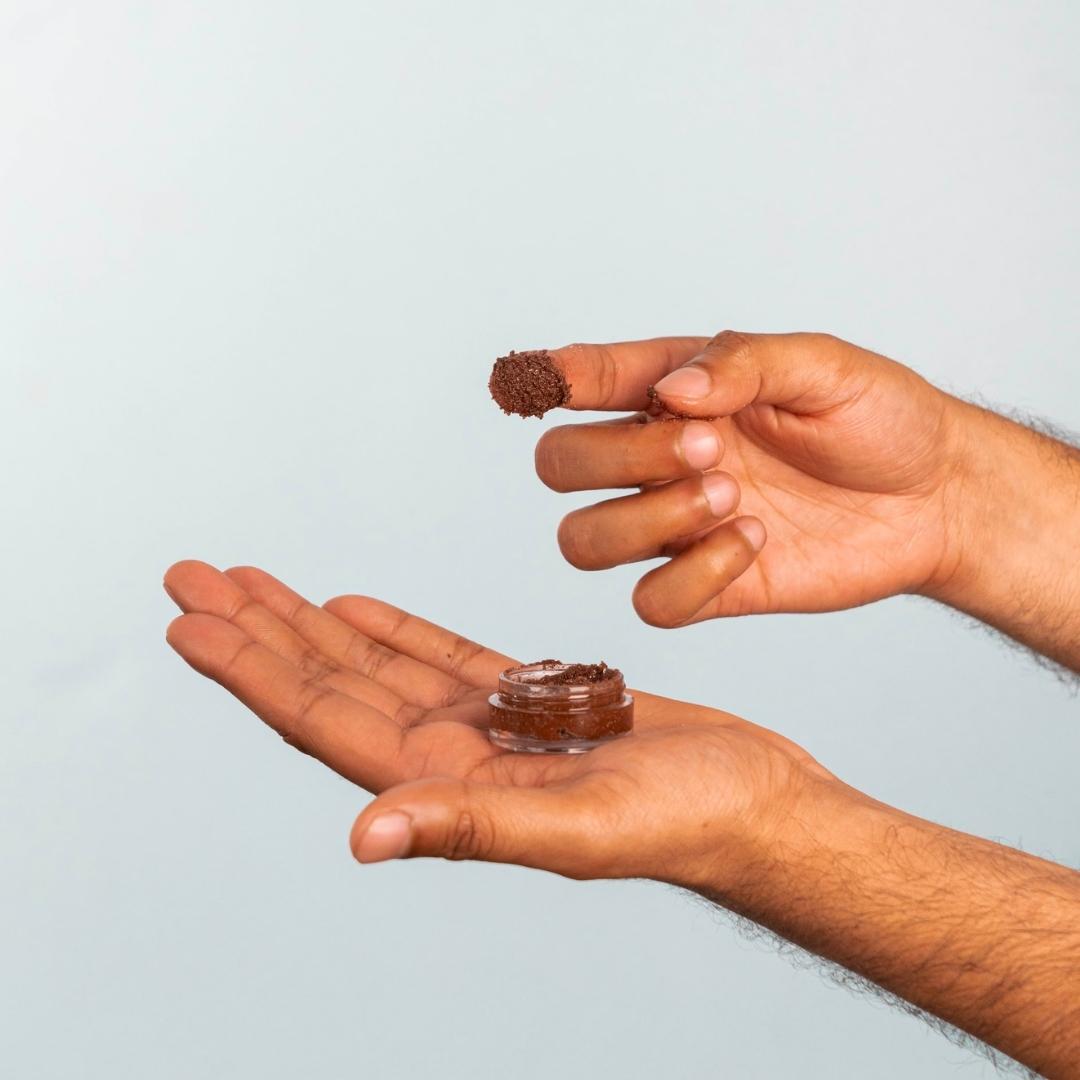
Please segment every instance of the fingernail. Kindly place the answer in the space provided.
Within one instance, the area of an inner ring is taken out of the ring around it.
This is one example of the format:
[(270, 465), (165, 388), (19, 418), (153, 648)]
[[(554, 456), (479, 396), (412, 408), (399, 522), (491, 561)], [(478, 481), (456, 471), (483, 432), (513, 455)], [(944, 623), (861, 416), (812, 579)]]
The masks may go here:
[(691, 422), (684, 427), (681, 438), (681, 446), (684, 459), (691, 468), (702, 470), (710, 468), (719, 461), (721, 454), (721, 445), (719, 436), (712, 426), (703, 422)]
[(702, 479), (703, 492), (713, 515), (719, 518), (727, 516), (736, 506), (738, 499), (738, 486), (730, 476), (720, 473), (706, 474)]
[(763, 548), (766, 540), (766, 530), (761, 521), (752, 517), (742, 517), (733, 523), (735, 527), (744, 537), (752, 549), (757, 552)]
[(657, 382), (654, 388), (657, 393), (665, 397), (676, 397), (686, 400), (692, 400), (705, 397), (711, 389), (711, 380), (707, 371), (699, 366), (693, 366), (692, 360), (689, 366), (684, 366), (669, 374)]
[(373, 863), (402, 857), (407, 853), (411, 839), (411, 819), (408, 814), (396, 810), (382, 813), (371, 822), (353, 849), (354, 856), (360, 863)]

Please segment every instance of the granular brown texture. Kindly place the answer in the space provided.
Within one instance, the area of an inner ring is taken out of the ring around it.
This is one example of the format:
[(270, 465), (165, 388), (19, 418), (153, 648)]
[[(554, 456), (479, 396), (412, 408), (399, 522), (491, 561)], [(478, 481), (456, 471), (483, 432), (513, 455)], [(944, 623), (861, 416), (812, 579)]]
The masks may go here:
[(576, 712), (566, 712), (554, 707), (548, 711), (520, 710), (503, 706), (489, 705), (490, 724), (497, 730), (549, 742), (570, 739), (602, 739), (631, 732), (633, 725), (632, 705), (620, 703), (617, 707), (593, 710), (588, 709)]
[(647, 388), (648, 403), (644, 411), (638, 414), (638, 421), (644, 423), (653, 420), (669, 421), (695, 418), (691, 414), (674, 412), (669, 409), (662, 401), (654, 386), (650, 384)]
[(589, 664), (572, 664), (563, 666), (560, 661), (546, 660), (536, 663), (557, 668), (552, 674), (536, 678), (531, 681), (548, 685), (575, 685), (594, 684), (615, 678), (621, 674), (618, 670), (610, 667), (604, 662)]
[(550, 409), (564, 405), (570, 398), (569, 386), (563, 374), (553, 362), (547, 350), (511, 352), (495, 361), (488, 384), (491, 395), (500, 408), (508, 415), (512, 413), (525, 417), (541, 417)]
[(621, 673), (603, 662), (591, 664), (566, 664), (550, 659), (505, 671), (500, 677), (498, 692), (489, 699), (489, 729), (496, 743), (511, 749), (523, 749), (513, 739), (552, 744), (548, 749), (559, 749), (558, 744), (570, 740), (597, 741), (631, 732), (633, 725), (633, 699), (626, 693)]

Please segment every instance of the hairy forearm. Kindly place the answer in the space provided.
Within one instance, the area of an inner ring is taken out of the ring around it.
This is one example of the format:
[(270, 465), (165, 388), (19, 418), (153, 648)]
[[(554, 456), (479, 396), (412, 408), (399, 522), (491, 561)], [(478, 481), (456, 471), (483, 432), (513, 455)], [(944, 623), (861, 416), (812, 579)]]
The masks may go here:
[(747, 862), (734, 885), (724, 874), (694, 882), (695, 890), (810, 951), (839, 964), (1051, 1078), (1080, 1077), (1080, 873), (1006, 847), (944, 828), (877, 803), (835, 782), (814, 782), (807, 796), (791, 809), (768, 848)]
[(931, 592), (934, 597), (990, 625), (1071, 670), (1080, 672), (1080, 561), (1076, 556), (1076, 539), (1080, 534), (1080, 449), (974, 405), (956, 401), (959, 431), (955, 506), (951, 518), (955, 548), (951, 574)]

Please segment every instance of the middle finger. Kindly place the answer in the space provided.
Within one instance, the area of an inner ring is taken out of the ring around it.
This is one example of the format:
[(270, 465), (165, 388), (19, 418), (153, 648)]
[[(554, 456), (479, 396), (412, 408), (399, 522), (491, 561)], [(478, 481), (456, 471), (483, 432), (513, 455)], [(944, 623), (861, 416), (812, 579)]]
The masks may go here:
[(645, 423), (624, 420), (560, 426), (550, 430), (538, 441), (535, 454), (536, 469), (540, 478), (548, 487), (560, 492), (628, 487), (673, 480), (711, 469), (720, 461), (724, 446), (715, 425), (707, 420), (672, 420)]

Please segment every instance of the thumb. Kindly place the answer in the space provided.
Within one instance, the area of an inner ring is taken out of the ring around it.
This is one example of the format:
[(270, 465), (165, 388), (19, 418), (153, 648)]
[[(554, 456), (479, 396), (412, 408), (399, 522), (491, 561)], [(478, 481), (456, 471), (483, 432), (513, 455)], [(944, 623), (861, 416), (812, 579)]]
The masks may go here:
[(782, 406), (791, 411), (809, 413), (832, 407), (853, 396), (844, 386), (845, 377), (854, 369), (850, 361), (850, 346), (828, 335), (803, 333), (764, 335), (725, 331), (712, 338), (703, 351), (657, 382), (652, 390), (671, 414), (707, 418), (728, 416), (754, 403)]
[(554, 871), (572, 877), (604, 876), (606, 833), (584, 799), (563, 789), (557, 793), (543, 788), (519, 788), (444, 778), (431, 778), (401, 784), (382, 793), (356, 819), (349, 842), (355, 858), (362, 863), (423, 856), (511, 863)]

